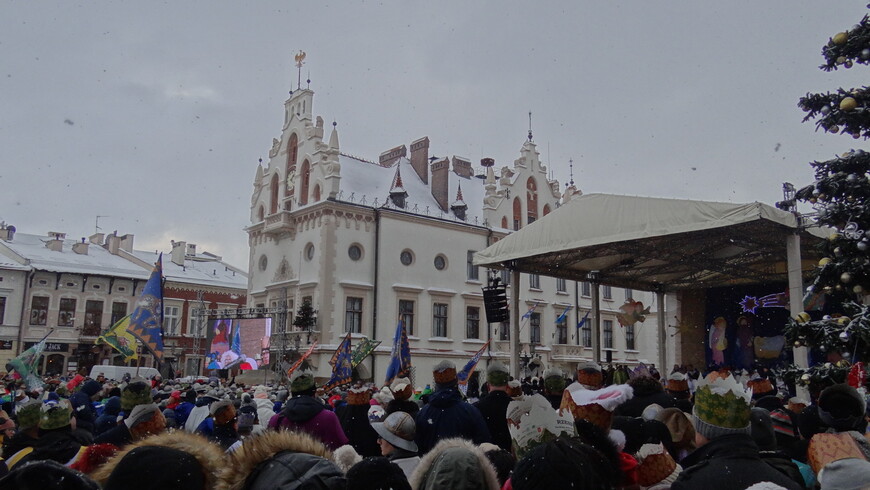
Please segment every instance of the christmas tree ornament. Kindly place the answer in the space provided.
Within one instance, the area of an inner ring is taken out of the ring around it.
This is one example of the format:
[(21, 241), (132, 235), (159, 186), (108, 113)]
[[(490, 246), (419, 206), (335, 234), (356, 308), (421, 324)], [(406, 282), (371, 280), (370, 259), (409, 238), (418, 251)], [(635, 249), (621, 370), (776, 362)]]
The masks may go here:
[(832, 108), (828, 105), (824, 105), (820, 110), (820, 113), (823, 115), (827, 115), (830, 113), (831, 109)]
[(839, 339), (844, 342), (848, 342), (849, 338), (849, 334), (845, 331), (844, 331), (839, 334)]
[(852, 320), (848, 317), (846, 316), (842, 316), (837, 318), (837, 323), (841, 325), (845, 325), (849, 323)]
[(839, 128), (837, 125), (833, 125), (828, 128), (828, 131), (832, 133), (837, 133), (839, 132)]
[(846, 32), (842, 32), (835, 34), (832, 38), (833, 43), (836, 45), (840, 45), (846, 43), (846, 42), (848, 38), (848, 33)]
[(850, 239), (855, 240), (861, 239), (864, 234), (864, 231), (859, 229), (858, 224), (852, 221), (848, 221), (843, 229), (843, 234), (846, 238)]
[(865, 252), (863, 251), (867, 251), (868, 247), (868, 243), (864, 241), (860, 241), (856, 244), (856, 248), (860, 251)]
[(835, 241), (840, 238), (840, 234), (836, 232), (832, 233), (828, 236), (829, 241)]
[(857, 102), (855, 98), (851, 97), (846, 97), (841, 100), (839, 108), (842, 110), (848, 112), (852, 111), (857, 108)]
[(832, 262), (832, 259), (826, 257), (821, 259), (820, 259), (818, 263), (818, 266), (823, 268), (824, 267)]
[(852, 67), (853, 65), (853, 61), (849, 59), (846, 59), (843, 64), (846, 69), (848, 69)]
[(848, 352), (842, 352), (841, 355), (844, 359), (847, 359), (851, 357), (851, 354)]
[(860, 285), (855, 285), (853, 288), (853, 292), (856, 294), (862, 294), (863, 292), (863, 287)]
[(826, 321), (830, 321), (832, 319), (831, 315), (824, 315), (822, 318), (822, 320)]
[(852, 275), (848, 272), (843, 272), (840, 277), (840, 282), (848, 284), (852, 279)]
[(810, 375), (809, 374), (805, 374), (801, 376), (801, 381), (805, 382), (803, 383), (808, 383), (811, 379)]
[(851, 183), (853, 183), (857, 181), (858, 180), (858, 176), (856, 174), (852, 173), (851, 173), (845, 178), (846, 182)]
[(842, 255), (842, 251), (840, 247), (835, 247), (837, 248), (834, 248), (833, 252), (835, 256), (839, 257)]
[(795, 316), (795, 320), (799, 323), (805, 324), (811, 320), (810, 314), (806, 312), (802, 312)]

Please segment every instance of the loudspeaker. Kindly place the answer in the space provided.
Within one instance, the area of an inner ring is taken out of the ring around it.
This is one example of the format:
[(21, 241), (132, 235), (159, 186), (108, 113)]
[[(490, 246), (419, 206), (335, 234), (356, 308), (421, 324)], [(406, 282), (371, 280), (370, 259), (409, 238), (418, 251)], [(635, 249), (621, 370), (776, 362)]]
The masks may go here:
[(485, 312), (488, 323), (494, 323), (505, 322), (509, 320), (509, 312), (505, 285), (491, 286), (482, 288), (483, 292)]

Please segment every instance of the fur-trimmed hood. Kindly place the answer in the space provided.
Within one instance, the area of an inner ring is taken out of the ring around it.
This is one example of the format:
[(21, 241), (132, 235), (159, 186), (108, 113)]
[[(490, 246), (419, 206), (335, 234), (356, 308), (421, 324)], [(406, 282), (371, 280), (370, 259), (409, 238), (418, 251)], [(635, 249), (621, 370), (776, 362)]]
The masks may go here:
[(454, 438), (440, 441), (430, 452), (426, 454), (416, 468), (409, 481), (414, 490), (429, 490), (447, 488), (454, 490), (499, 490), (500, 487), (496, 472), (483, 451), (471, 442), (463, 439)]
[[(170, 448), (185, 452), (193, 456), (204, 467), (206, 488), (214, 488), (218, 482), (219, 476), (226, 464), (223, 449), (201, 436), (183, 431), (174, 431), (151, 436), (124, 447), (124, 449), (111, 458), (103, 465), (95, 470), (90, 476), (100, 484), (105, 485), (111, 473), (122, 459), (131, 451), (136, 448), (146, 446), (158, 446)], [(147, 478), (147, 472), (161, 470), (157, 468), (143, 468), (143, 478)]]
[[(257, 472), (256, 483), (252, 488), (293, 488), (269, 479), (279, 473), (301, 485), (316, 483), (326, 484), (323, 488), (344, 488), (345, 482), (343, 473), (333, 461), (333, 453), (323, 444), (306, 433), (283, 431), (268, 431), (245, 439), (242, 445), (231, 454), (230, 460), (218, 486), (217, 490), (240, 490), (253, 483), (246, 480)], [(272, 466), (278, 467), (273, 475), (267, 474)], [(266, 460), (281, 464), (263, 465)], [(292, 471), (282, 471), (289, 467)], [(266, 484), (263, 479), (271, 480)]]

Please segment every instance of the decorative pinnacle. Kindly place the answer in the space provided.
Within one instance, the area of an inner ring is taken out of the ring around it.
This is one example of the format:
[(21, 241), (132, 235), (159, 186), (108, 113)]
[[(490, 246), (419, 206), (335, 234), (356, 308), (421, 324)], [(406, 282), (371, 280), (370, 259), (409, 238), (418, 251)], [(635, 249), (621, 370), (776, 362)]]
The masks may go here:
[(569, 159), (570, 179), (570, 185), (572, 186), (574, 185), (573, 174), (573, 159)]
[(532, 142), (533, 137), (532, 128), (532, 113), (530, 110), (528, 114), (529, 116), (529, 121), (528, 140)]

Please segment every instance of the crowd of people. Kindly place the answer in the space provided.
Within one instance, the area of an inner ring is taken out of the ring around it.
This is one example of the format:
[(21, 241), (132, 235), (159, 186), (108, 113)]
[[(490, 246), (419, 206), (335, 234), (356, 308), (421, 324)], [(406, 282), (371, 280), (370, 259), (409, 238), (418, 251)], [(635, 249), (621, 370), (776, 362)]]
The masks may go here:
[(396, 489), (696, 489), (870, 489), (870, 447), (866, 389), (836, 383), (804, 400), (783, 395), (767, 372), (732, 373), (724, 369), (701, 373), (690, 366), (677, 366), (666, 376), (647, 366), (605, 368), (594, 362), (581, 362), (574, 374), (551, 368), (535, 379), (513, 380), (506, 365), (494, 360), (485, 369), (485, 384), (467, 393), (458, 382), (456, 365), (446, 360), (434, 367), (429, 383), (416, 388), (409, 378), (398, 378), (384, 386), (358, 382), (351, 387), (323, 391), (310, 371), (298, 372), (284, 384), (248, 386), (229, 380), (203, 378), (189, 381), (154, 379), (52, 378), (33, 390), (7, 376), (2, 392), (0, 490), (11, 489)]

